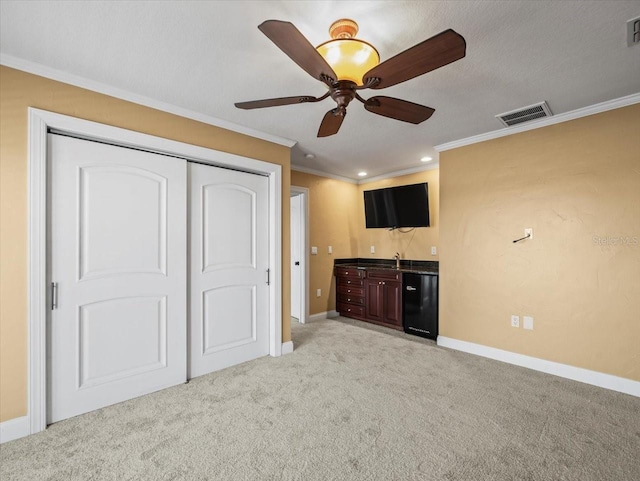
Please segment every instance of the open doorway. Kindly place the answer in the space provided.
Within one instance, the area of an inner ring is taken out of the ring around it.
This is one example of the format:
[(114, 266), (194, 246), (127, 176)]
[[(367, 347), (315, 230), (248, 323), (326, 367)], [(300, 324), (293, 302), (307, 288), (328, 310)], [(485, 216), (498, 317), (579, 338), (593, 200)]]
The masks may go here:
[(296, 322), (305, 323), (308, 318), (308, 264), (307, 260), (308, 224), (308, 189), (300, 187), (292, 186), (290, 192), (290, 200), (291, 210), (290, 214), (291, 254), (291, 312), (292, 322)]

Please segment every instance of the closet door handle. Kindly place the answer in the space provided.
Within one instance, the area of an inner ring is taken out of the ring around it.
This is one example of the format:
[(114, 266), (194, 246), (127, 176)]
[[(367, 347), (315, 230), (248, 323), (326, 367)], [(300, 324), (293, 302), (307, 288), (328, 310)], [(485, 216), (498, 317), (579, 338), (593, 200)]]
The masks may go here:
[(58, 283), (52, 281), (51, 286), (51, 309), (53, 310), (57, 309), (58, 305)]

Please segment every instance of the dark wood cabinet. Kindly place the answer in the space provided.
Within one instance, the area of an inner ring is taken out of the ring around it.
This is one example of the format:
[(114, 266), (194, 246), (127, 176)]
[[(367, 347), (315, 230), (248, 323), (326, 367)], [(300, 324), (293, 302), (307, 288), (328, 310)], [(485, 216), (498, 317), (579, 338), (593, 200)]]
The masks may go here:
[(402, 321), (402, 281), (389, 281), (384, 284), (384, 289), (383, 293), (384, 301), (383, 307), (384, 317), (383, 321), (392, 324), (402, 329), (403, 322)]
[(364, 279), (365, 271), (360, 269), (336, 267), (335, 271), (336, 279), (336, 308), (339, 313), (344, 316), (360, 319), (365, 319), (365, 302)]
[(383, 288), (382, 281), (366, 279), (365, 283), (366, 301), (366, 310), (365, 310), (368, 320), (382, 322), (383, 318)]
[(367, 271), (367, 277), (365, 281), (365, 313), (368, 320), (372, 321), (400, 329), (402, 328), (402, 282), (401, 273), (390, 270), (380, 271), (372, 271)]
[(392, 270), (367, 270), (335, 266), (336, 282), (336, 309), (341, 315), (367, 321), (397, 329), (402, 329), (402, 273)]

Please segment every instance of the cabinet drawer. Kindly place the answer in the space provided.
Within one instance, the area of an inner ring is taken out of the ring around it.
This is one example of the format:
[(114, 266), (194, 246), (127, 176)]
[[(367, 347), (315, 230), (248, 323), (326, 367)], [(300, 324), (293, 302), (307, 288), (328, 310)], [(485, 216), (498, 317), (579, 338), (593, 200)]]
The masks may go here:
[(364, 305), (364, 296), (339, 295), (338, 300), (339, 303), (344, 303), (358, 305)]
[(337, 285), (339, 289), (342, 287), (362, 287), (364, 284), (364, 280), (360, 278), (341, 277), (337, 277)]
[(401, 280), (401, 273), (396, 271), (388, 270), (381, 270), (379, 271), (371, 270), (367, 272), (367, 276), (369, 279), (392, 280)]
[(364, 271), (360, 269), (354, 268), (340, 267), (336, 267), (336, 277), (343, 278), (364, 278)]
[(364, 288), (359, 286), (348, 285), (340, 284), (337, 288), (338, 294), (341, 298), (353, 296), (364, 296)]
[(364, 317), (364, 306), (359, 306), (342, 303), (337, 303), (337, 311), (341, 314), (349, 316), (355, 316)]

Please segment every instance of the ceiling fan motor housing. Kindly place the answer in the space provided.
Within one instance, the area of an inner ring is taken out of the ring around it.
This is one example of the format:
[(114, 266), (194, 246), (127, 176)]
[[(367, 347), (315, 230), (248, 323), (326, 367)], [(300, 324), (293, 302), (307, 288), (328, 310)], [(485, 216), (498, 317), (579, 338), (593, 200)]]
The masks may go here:
[(346, 113), (346, 108), (349, 103), (355, 98), (355, 92), (354, 87), (356, 86), (355, 82), (342, 80), (337, 82), (334, 86), (330, 88), (330, 95), (333, 100), (337, 103), (338, 109), (341, 112)]

